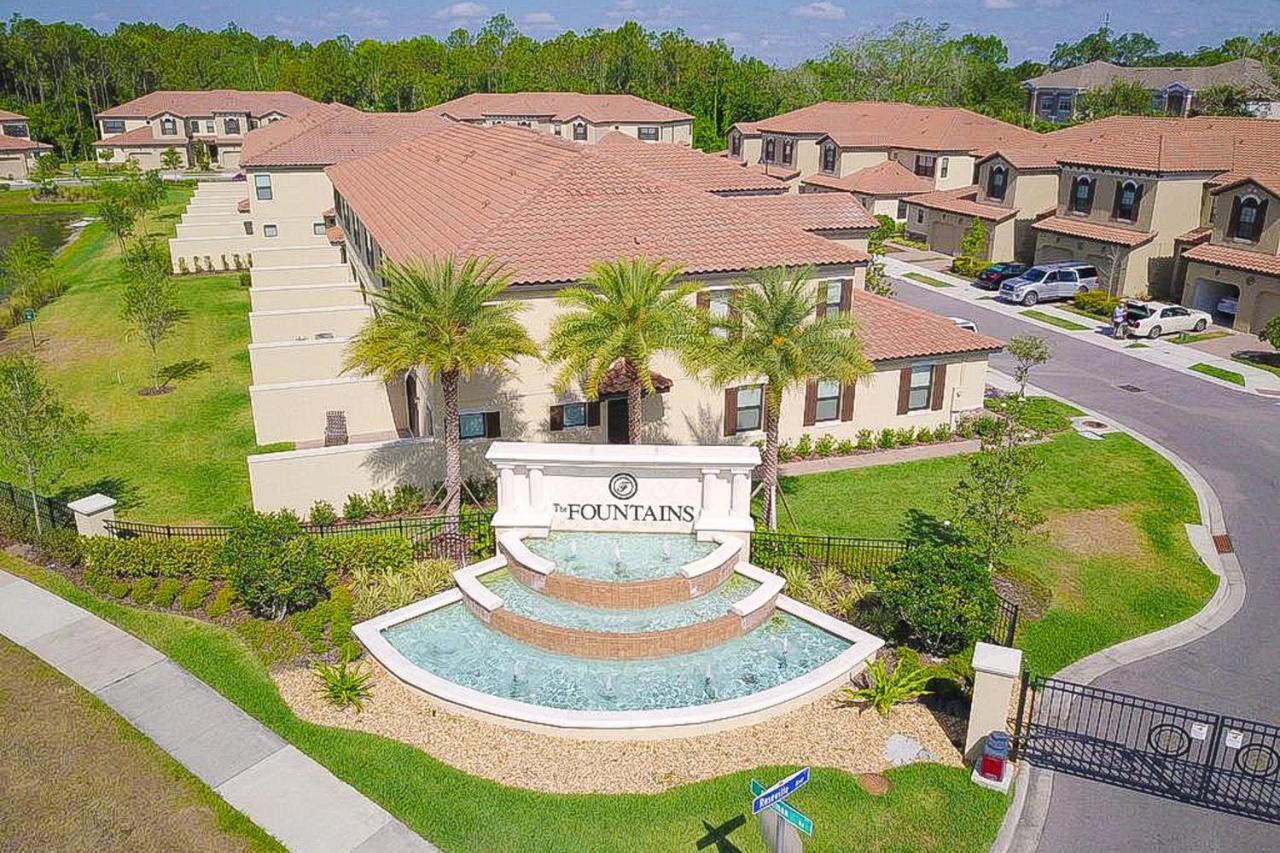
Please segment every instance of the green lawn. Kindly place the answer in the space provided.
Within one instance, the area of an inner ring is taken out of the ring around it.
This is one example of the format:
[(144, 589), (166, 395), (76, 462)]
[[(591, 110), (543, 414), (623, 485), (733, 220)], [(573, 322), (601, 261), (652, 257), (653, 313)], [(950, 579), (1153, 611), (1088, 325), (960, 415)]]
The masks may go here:
[(67, 213), (90, 214), (94, 212), (95, 206), (93, 202), (56, 200), (52, 201), (34, 201), (32, 190), (12, 190), (10, 191), (0, 191), (0, 216), (47, 213)]
[[(173, 392), (155, 397), (139, 397), (137, 390), (149, 384), (149, 357), (142, 343), (128, 339), (119, 312), (123, 284), (117, 243), (101, 224), (94, 224), (56, 257), (56, 272), (69, 286), (65, 294), (39, 312), (36, 324), (41, 360), (66, 402), (89, 414), (93, 445), (53, 486), (52, 491), (72, 499), (95, 490), (113, 494), (120, 502), (119, 509), (135, 520), (217, 522), (250, 500), (245, 456), (254, 450), (255, 443), (249, 401), (248, 324), (249, 298), (235, 275), (189, 276), (179, 279), (181, 297), (190, 317), (161, 348), (162, 361), (175, 375)], [(157, 236), (170, 236), (191, 191), (189, 187), (170, 187), (164, 208), (144, 227)], [(14, 334), (0, 344), (0, 349), (28, 346), (26, 336)]]
[(1246, 386), (1246, 379), (1239, 373), (1205, 363), (1197, 363), (1190, 366), (1190, 370), (1215, 378), (1222, 380), (1241, 386)]
[(938, 288), (945, 288), (954, 286), (950, 283), (921, 273), (913, 272), (906, 272), (905, 277), (930, 286)]
[(1034, 309), (1028, 309), (1018, 312), (1023, 316), (1055, 326), (1070, 331), (1081, 331), (1090, 329), (1091, 327)]
[(1267, 354), (1267, 358), (1271, 360), (1264, 360), (1264, 358), (1239, 355), (1232, 356), (1233, 360), (1274, 374), (1280, 377), (1280, 356)]
[[(1198, 611), (1216, 588), (1217, 579), (1200, 563), (1185, 536), (1182, 524), (1199, 520), (1195, 494), (1166, 460), (1128, 436), (1111, 434), (1098, 442), (1067, 433), (1032, 449), (1041, 466), (1033, 477), (1033, 503), (1049, 515), (1055, 536), (1038, 532), (1009, 556), (1006, 575), (1019, 585), (1029, 603), (1023, 611), (1044, 610), (1038, 618), (1024, 621), (1019, 644), (1025, 652), (1025, 664), (1037, 673), (1050, 674), (1071, 662), (1120, 641), (1172, 624)], [(948, 494), (967, 464), (962, 456), (786, 478), (782, 488), (803, 532), (867, 537), (898, 536), (919, 537), (948, 516)]]
[[(521, 851), (566, 850), (619, 851), (764, 850), (749, 808), (748, 779), (777, 779), (795, 768), (767, 767), (682, 786), (657, 795), (553, 795), (505, 786), (464, 774), (401, 742), (361, 732), (319, 726), (298, 720), (282, 700), (263, 665), (237, 635), (222, 627), (175, 615), (141, 610), (96, 598), (62, 576), (0, 554), (0, 568), (21, 575), (124, 628), (160, 650), (443, 849), (462, 851)], [(967, 770), (919, 763), (888, 771), (894, 789), (880, 798), (866, 794), (852, 777), (838, 770), (815, 768), (811, 783), (789, 800), (815, 820), (815, 836), (805, 849), (816, 851), (984, 851), (992, 843), (1007, 804), (1003, 796), (971, 785)]]

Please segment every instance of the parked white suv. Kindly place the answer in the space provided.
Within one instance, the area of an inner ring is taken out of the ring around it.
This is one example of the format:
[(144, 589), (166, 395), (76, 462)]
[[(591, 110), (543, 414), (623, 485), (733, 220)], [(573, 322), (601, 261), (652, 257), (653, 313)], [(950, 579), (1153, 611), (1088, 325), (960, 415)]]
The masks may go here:
[(1153, 339), (1170, 332), (1201, 332), (1211, 323), (1212, 317), (1206, 312), (1177, 305), (1151, 301), (1145, 302), (1131, 300), (1126, 303), (1126, 325), (1130, 336), (1145, 336)]
[(1097, 271), (1094, 266), (1081, 262), (1067, 261), (1033, 266), (1017, 277), (1008, 279), (1001, 283), (998, 296), (1002, 300), (1030, 306), (1046, 300), (1072, 298), (1078, 293), (1098, 289), (1099, 285)]

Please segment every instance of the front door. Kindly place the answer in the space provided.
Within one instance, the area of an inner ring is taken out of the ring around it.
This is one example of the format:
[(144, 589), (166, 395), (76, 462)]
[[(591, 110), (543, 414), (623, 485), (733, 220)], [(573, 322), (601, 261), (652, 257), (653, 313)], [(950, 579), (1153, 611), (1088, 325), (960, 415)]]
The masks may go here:
[(628, 407), (626, 398), (612, 398), (607, 400), (607, 420), (606, 429), (608, 444), (628, 444)]

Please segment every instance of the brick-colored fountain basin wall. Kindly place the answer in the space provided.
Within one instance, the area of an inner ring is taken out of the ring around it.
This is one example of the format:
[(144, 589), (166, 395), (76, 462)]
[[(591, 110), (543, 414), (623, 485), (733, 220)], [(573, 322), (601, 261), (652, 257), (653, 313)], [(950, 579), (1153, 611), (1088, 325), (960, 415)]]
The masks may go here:
[(634, 582), (615, 582), (588, 580), (553, 571), (546, 575), (535, 572), (518, 563), (506, 550), (502, 549), (508, 560), (510, 573), (520, 582), (530, 588), (552, 597), (592, 607), (619, 609), (641, 609), (683, 602), (709, 591), (727, 579), (738, 561), (737, 553), (716, 569), (692, 579), (677, 575), (670, 577)]

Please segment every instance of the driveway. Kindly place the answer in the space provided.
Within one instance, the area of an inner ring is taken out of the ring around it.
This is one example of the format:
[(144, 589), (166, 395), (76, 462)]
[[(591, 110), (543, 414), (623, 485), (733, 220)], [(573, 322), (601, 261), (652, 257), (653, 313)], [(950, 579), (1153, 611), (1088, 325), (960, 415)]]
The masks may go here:
[[(1183, 457), (1205, 477), (1220, 497), (1229, 531), (1248, 584), (1245, 605), (1231, 622), (1201, 640), (1111, 672), (1097, 681), (1100, 686), (1145, 697), (1280, 724), (1280, 557), (1280, 526), (1280, 405), (1275, 400), (1244, 394), (1065, 336), (1048, 333), (1032, 324), (977, 305), (961, 305), (929, 287), (895, 279), (898, 300), (945, 315), (961, 315), (976, 322), (984, 332), (1006, 339), (1020, 334), (1039, 334), (1054, 353), (1050, 362), (1033, 371), (1031, 382), (1131, 426)], [(1057, 773), (1040, 851), (1243, 850), (1280, 850), (1280, 833), (1274, 825), (1232, 816)], [(1002, 353), (992, 358), (993, 366), (1011, 373), (1012, 361)], [(1140, 392), (1121, 390), (1120, 385), (1137, 386)]]

